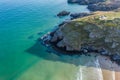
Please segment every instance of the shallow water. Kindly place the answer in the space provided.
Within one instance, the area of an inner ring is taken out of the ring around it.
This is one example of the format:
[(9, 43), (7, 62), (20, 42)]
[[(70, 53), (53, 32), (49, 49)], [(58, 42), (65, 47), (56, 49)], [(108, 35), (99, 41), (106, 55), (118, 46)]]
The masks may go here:
[[(70, 68), (74, 73), (74, 65), (72, 66), (68, 66), (72, 64), (67, 64), (60, 62), (56, 62), (44, 59), (43, 58), (36, 55), (30, 53), (26, 51), (28, 49), (33, 46), (36, 42), (36, 39), (49, 31), (54, 28), (55, 24), (56, 25), (65, 19), (66, 18), (62, 18), (60, 19), (55, 16), (59, 11), (63, 10), (67, 10), (73, 12), (80, 12), (85, 11), (87, 12), (86, 6), (72, 5), (68, 5), (66, 1), (66, 0), (20, 0), (0, 0), (0, 37), (1, 35), (0, 42), (0, 80), (44, 80), (48, 78), (48, 75), (52, 80), (56, 80), (57, 77), (63, 77), (63, 76), (67, 79), (69, 79), (65, 77), (71, 76), (70, 75), (66, 73), (70, 73), (72, 71), (68, 72), (67, 70), (65, 71), (63, 70)], [(38, 52), (43, 54), (47, 54), (46, 49), (45, 47), (41, 46), (41, 44), (39, 44), (39, 50), (37, 50)], [(55, 72), (58, 71), (58, 74)], [(53, 76), (55, 77), (52, 78), (52, 75)], [(34, 73), (34, 76), (30, 76), (33, 75)], [(65, 73), (66, 75), (66, 76), (64, 75)], [(39, 36), (38, 34), (39, 32)]]
[[(73, 12), (89, 12), (86, 8), (87, 6), (69, 4), (68, 5), (66, 0), (11, 0), (0, 0), (0, 37), (1, 35), (0, 42), (0, 80), (88, 80), (91, 76), (91, 80), (95, 80), (99, 77), (101, 77), (101, 70), (99, 74), (99, 69), (97, 68), (92, 67), (92, 68), (85, 66), (90, 62), (94, 61), (94, 57), (77, 56), (57, 55), (53, 53), (50, 53), (46, 52), (47, 48), (43, 46), (38, 42), (36, 42), (37, 39), (45, 34), (50, 31), (63, 20), (68, 19), (68, 17), (60, 18), (56, 17), (55, 15), (62, 10), (67, 10)], [(96, 64), (94, 63), (89, 63), (91, 64), (96, 66)], [(93, 75), (87, 73), (91, 72)], [(98, 72), (99, 76), (97, 76), (96, 72), (97, 74)], [(92, 79), (91, 75), (92, 76), (94, 77)], [(98, 80), (102, 80), (101, 78)]]

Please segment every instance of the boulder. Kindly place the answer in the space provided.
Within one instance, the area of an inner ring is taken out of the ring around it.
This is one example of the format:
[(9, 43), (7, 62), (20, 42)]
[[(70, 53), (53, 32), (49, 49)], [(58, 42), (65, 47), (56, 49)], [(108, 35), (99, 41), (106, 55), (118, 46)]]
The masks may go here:
[(70, 14), (70, 12), (64, 10), (64, 11), (59, 12), (57, 15), (59, 17), (66, 16)]
[(109, 51), (107, 49), (103, 48), (102, 48), (98, 50), (98, 54), (99, 53), (102, 55), (108, 56), (109, 55)]
[(118, 61), (119, 60), (120, 62), (120, 54), (113, 54), (111, 57), (112, 60), (114, 61)]

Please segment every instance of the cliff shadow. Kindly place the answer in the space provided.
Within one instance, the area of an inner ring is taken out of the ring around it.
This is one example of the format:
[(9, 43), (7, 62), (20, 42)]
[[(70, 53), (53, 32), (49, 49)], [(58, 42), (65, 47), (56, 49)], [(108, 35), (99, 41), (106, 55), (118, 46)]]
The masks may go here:
[(46, 49), (46, 47), (42, 45), (40, 41), (36, 41), (36, 42), (33, 46), (26, 50), (26, 52), (30, 53), (31, 54), (39, 57), (43, 59), (52, 61), (57, 62), (57, 61), (70, 64), (74, 64), (76, 66), (81, 66), (92, 67), (99, 68), (107, 70), (120, 72), (120, 66), (119, 66), (114, 62), (110, 61), (109, 58), (103, 56), (97, 55), (93, 53), (90, 53), (92, 54), (88, 56), (82, 55), (77, 54), (79, 55), (67, 55), (60, 52), (55, 51), (55, 50), (50, 47), (47, 47)]

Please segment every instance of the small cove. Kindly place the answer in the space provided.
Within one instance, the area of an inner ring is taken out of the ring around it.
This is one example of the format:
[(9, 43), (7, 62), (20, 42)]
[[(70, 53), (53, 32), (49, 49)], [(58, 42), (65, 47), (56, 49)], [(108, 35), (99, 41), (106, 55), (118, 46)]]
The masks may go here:
[[(112, 75), (110, 79), (108, 80), (112, 80), (113, 77), (114, 79), (115, 73), (110, 71), (111, 70), (103, 69), (103, 72), (104, 73), (101, 73), (102, 69), (97, 65), (96, 66), (96, 61), (97, 61), (95, 57), (90, 57), (82, 55), (81, 56), (55, 55), (57, 54), (46, 52), (47, 48), (40, 43), (36, 41), (37, 39), (41, 37), (45, 34), (50, 31), (57, 25), (64, 20), (70, 18), (68, 17), (60, 18), (56, 17), (57, 13), (63, 10), (67, 10), (73, 13), (78, 12), (88, 12), (90, 11), (86, 8), (87, 6), (72, 4), (67, 4), (67, 0), (57, 0), (59, 1), (53, 0), (36, 0), (38, 1), (32, 0), (27, 1), (25, 0), (12, 0), (14, 1), (6, 0), (3, 1), (0, 1), (0, 36), (1, 34), (0, 47), (0, 80), (87, 80), (89, 79), (94, 80), (98, 79), (99, 80), (103, 80), (103, 74), (109, 75), (108, 74)], [(120, 72), (116, 73), (117, 74)]]

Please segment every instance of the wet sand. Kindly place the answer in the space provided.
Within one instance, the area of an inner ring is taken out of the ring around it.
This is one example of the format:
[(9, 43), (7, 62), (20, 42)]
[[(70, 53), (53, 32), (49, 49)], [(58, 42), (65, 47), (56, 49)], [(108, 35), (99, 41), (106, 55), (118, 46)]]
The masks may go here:
[(44, 60), (44, 59), (40, 61), (34, 65), (26, 71), (21, 75), (18, 76), (16, 80), (29, 80), (33, 79), (38, 80), (120, 80), (120, 66), (119, 66), (116, 64), (111, 62), (107, 57), (101, 56), (93, 57), (96, 55), (87, 56), (83, 55), (79, 56), (78, 55), (74, 56), (69, 56), (65, 55), (59, 56), (51, 53), (47, 57), (52, 58), (56, 59), (55, 60), (55, 61), (48, 60)]
[(86, 62), (85, 60), (84, 65), (85, 66), (79, 66), (79, 71), (77, 73), (77, 79), (75, 80), (120, 80), (120, 66), (116, 64), (116, 63), (111, 61), (109, 58), (102, 56), (98, 55), (100, 56), (97, 56), (95, 59), (94, 57)]
[(102, 70), (103, 80), (120, 80), (120, 66), (116, 64), (116, 63), (109, 60), (109, 58), (101, 56), (96, 57), (98, 58), (100, 66), (101, 66)]

